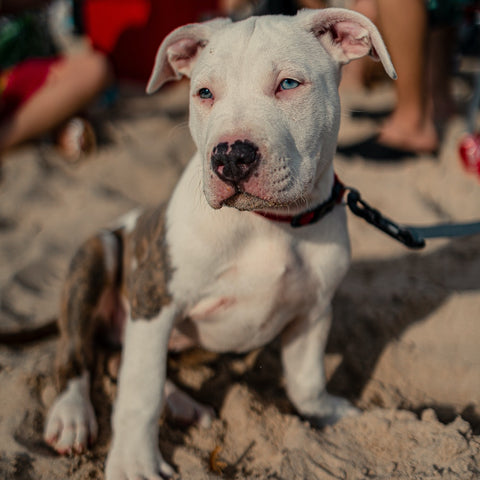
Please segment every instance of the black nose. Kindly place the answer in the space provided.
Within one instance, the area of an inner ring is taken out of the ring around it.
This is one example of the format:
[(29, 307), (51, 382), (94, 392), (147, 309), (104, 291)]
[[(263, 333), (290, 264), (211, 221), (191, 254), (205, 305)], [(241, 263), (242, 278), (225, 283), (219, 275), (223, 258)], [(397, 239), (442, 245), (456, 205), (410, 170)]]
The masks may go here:
[(219, 178), (225, 181), (233, 183), (237, 183), (248, 178), (255, 169), (258, 163), (260, 156), (258, 152), (258, 148), (252, 143), (246, 140), (242, 141), (238, 140), (230, 145), (225, 142), (217, 145), (213, 150), (211, 158), (211, 162), (212, 168)]

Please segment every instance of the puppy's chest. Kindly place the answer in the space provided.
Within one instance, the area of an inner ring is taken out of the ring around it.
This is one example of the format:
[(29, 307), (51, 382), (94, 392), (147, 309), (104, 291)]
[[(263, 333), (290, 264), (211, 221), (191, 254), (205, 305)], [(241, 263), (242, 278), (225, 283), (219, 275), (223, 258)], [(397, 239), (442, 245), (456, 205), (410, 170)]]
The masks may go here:
[(295, 317), (301, 314), (313, 303), (318, 286), (318, 282), (310, 267), (294, 247), (278, 242), (260, 241), (250, 245), (237, 257), (221, 267), (212, 277), (209, 282), (204, 282), (198, 294), (198, 299), (186, 313), (186, 323), (195, 333), (198, 343), (207, 348), (217, 351), (243, 351), (260, 346), (270, 341)]

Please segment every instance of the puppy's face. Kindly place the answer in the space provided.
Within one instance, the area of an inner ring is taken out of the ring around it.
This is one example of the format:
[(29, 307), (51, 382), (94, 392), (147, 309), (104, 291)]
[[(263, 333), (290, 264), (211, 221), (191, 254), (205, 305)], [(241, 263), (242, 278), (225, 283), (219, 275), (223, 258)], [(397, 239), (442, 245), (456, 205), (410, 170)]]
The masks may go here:
[(202, 160), (204, 193), (212, 208), (220, 208), (225, 205), (244, 210), (284, 208), (292, 212), (313, 201), (318, 201), (320, 179), (333, 159), (339, 123), (339, 100), (337, 90), (341, 66), (356, 58), (370, 54), (381, 61), (393, 79), (396, 75), (383, 42), (375, 26), (362, 15), (343, 9), (304, 10), (294, 17), (278, 16), (255, 17), (236, 23), (223, 19), (182, 27), (169, 34), (160, 47), (146, 92), (153, 92), (166, 82), (186, 75), (191, 78), (190, 129)]
[(209, 203), (214, 209), (226, 205), (248, 210), (270, 207), (300, 208), (309, 198), (319, 176), (333, 157), (339, 124), (338, 69), (331, 57), (323, 50), (314, 36), (299, 28), (294, 28), (289, 17), (261, 17), (230, 25), (215, 34), (200, 54), (191, 75), (190, 128), (203, 162), (203, 189)]

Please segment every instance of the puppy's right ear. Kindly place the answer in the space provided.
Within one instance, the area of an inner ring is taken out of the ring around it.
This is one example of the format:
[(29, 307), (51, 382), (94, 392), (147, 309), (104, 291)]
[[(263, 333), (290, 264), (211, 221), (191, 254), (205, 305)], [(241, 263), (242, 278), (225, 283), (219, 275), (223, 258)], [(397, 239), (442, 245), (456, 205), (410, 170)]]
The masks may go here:
[(150, 94), (156, 91), (167, 82), (173, 80), (178, 80), (185, 76), (190, 77), (191, 72), (200, 52), (207, 44), (212, 35), (217, 31), (225, 27), (232, 20), (224, 18), (219, 18), (208, 22), (191, 24), (180, 27), (169, 34), (163, 41), (158, 49), (153, 70), (147, 85), (146, 92)]

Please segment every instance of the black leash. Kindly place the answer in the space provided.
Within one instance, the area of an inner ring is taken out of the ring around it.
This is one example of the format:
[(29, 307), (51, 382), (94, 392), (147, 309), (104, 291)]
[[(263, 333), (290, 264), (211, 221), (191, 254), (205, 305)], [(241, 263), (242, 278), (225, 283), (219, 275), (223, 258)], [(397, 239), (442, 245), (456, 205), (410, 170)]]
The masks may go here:
[(330, 197), (318, 206), (293, 216), (258, 211), (257, 214), (273, 221), (288, 223), (294, 228), (304, 227), (317, 222), (330, 212), (337, 204), (341, 203), (346, 192), (348, 192), (346, 203), (352, 212), (399, 242), (412, 249), (419, 249), (425, 247), (425, 238), (457, 237), (480, 234), (480, 222), (468, 223), (446, 223), (429, 226), (420, 226), (400, 225), (382, 214), (379, 210), (372, 207), (362, 199), (359, 191), (354, 188), (344, 185), (339, 179), (337, 175), (335, 175)]
[(351, 211), (355, 214), (409, 248), (418, 249), (425, 247), (425, 239), (430, 238), (453, 237), (469, 236), (475, 234), (480, 234), (480, 222), (466, 223), (446, 223), (429, 226), (420, 226), (400, 225), (385, 216), (362, 199), (360, 193), (355, 189), (351, 187), (344, 187), (348, 191), (347, 200), (347, 204)]

